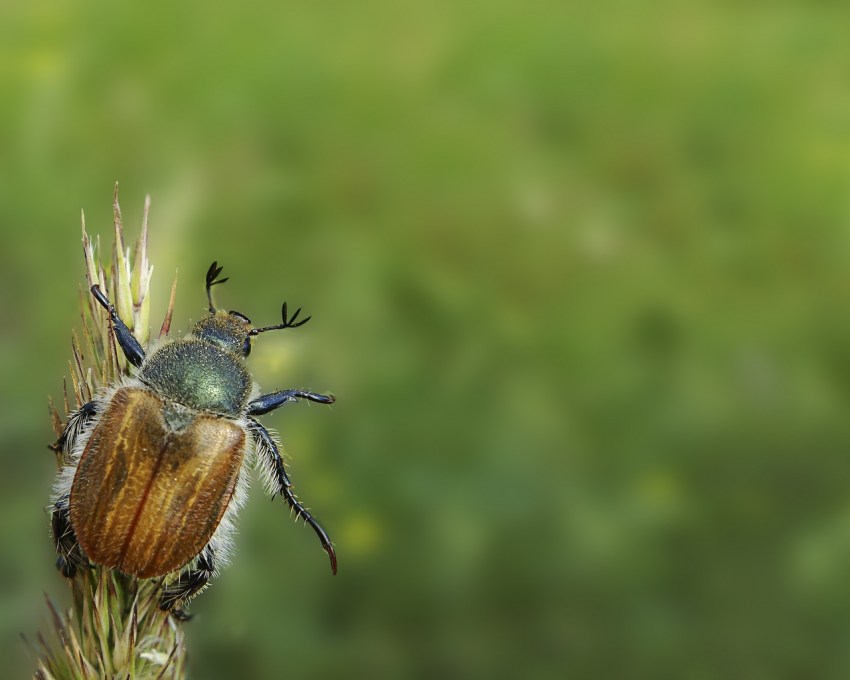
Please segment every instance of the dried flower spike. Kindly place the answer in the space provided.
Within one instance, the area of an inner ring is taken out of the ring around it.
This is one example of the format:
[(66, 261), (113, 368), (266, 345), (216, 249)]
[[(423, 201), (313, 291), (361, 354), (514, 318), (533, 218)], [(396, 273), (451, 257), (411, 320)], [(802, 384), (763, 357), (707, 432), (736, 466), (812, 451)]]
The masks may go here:
[[(52, 635), (39, 634), (33, 647), (38, 655), (36, 678), (47, 680), (76, 680), (83, 678), (179, 679), (185, 677), (185, 648), (182, 624), (158, 607), (159, 583), (154, 580), (138, 580), (101, 566), (79, 570), (73, 579), (68, 579), (72, 593), (72, 606), (65, 612), (48, 600)], [(113, 203), (114, 241), (110, 266), (104, 267), (99, 258), (102, 251), (87, 235), (84, 214), (82, 220), (82, 241), (88, 286), (79, 295), (82, 335), (73, 334), (71, 343), (72, 357), (69, 363), (70, 384), (66, 381), (63, 398), (64, 413), (60, 414), (50, 399), (51, 420), (58, 438), (63, 434), (65, 415), (88, 403), (100, 388), (113, 383), (128, 372), (128, 362), (116, 346), (109, 321), (87, 289), (95, 284), (116, 299), (119, 316), (141, 345), (149, 338), (151, 266), (147, 254), (147, 233), (150, 199), (146, 198), (141, 233), (132, 252), (126, 248), (116, 183)], [(67, 463), (68, 451), (55, 447), (59, 467)], [(165, 320), (170, 321), (174, 297), (172, 285), (171, 303)]]

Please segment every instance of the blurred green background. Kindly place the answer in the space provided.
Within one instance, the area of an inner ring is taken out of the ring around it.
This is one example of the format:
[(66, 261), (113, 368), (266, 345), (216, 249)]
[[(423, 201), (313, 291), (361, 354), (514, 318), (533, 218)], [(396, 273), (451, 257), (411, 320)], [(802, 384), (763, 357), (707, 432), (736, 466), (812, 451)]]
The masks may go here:
[(842, 678), (850, 676), (850, 138), (850, 7), (838, 2), (464, 2), (161, 3), (127, 4), (51, 0), (0, 7), (0, 361), (3, 393), (0, 414), (0, 655), (9, 678), (33, 671), (17, 634), (32, 635), (48, 621), (42, 593), (62, 600), (67, 590), (55, 572), (45, 510), (54, 473), (46, 398), (61, 393), (83, 269), (78, 233), (81, 208), (91, 232), (110, 238), (112, 185), (117, 179), (129, 236), (137, 234), (145, 193), (152, 195), (150, 239), (157, 324), (178, 268), (177, 330), (204, 313), (203, 274), (215, 258), (231, 277), (218, 300), (262, 323), (275, 323), (283, 298), (315, 318), (298, 332), (270, 334), (257, 343), (251, 366), (264, 388), (304, 387), (336, 393), (336, 406), (292, 405), (264, 420), (282, 431), (298, 489), (335, 539), (341, 572), (333, 579), (316, 538), (256, 487), (240, 524), (237, 559), (192, 607), (197, 618), (188, 625), (192, 678), (518, 678)]

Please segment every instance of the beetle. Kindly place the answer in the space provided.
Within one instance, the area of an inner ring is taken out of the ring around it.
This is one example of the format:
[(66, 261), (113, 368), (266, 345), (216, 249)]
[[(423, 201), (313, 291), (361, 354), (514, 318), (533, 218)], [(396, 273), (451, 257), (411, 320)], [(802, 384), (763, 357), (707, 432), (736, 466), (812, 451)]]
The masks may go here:
[(286, 303), (282, 304), (280, 324), (255, 329), (244, 314), (216, 309), (211, 288), (227, 280), (218, 278), (223, 268), (213, 261), (205, 278), (210, 314), (198, 321), (187, 335), (179, 339), (168, 338), (144, 350), (96, 283), (89, 291), (109, 315), (114, 337), (130, 364), (138, 370), (101, 391), (93, 399), (71, 414), (61, 435), (52, 448), (63, 452), (66, 462), (59, 471), (52, 498), (51, 529), (57, 553), (57, 568), (68, 579), (88, 564), (99, 564), (143, 580), (176, 574), (161, 589), (159, 607), (181, 618), (184, 606), (203, 589), (229, 557), (234, 516), (245, 500), (247, 489), (247, 464), (253, 461), (261, 471), (271, 496), (280, 495), (294, 513), (312, 527), (329, 557), (333, 575), (338, 571), (335, 550), (327, 533), (296, 497), (274, 434), (256, 419), (288, 403), (303, 400), (331, 405), (336, 398), (296, 388), (261, 394), (245, 364), (253, 338), (264, 332), (302, 327), (311, 317), (296, 321), (301, 309), (288, 317)]

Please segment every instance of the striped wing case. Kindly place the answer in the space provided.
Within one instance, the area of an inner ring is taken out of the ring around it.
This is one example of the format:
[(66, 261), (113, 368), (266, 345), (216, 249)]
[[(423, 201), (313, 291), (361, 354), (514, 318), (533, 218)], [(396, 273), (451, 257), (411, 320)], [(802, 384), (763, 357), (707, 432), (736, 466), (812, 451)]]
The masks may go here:
[(194, 413), (178, 426), (167, 416), (169, 407), (163, 399), (142, 388), (126, 387), (117, 391), (89, 438), (77, 468), (70, 496), (70, 519), (81, 547), (92, 561), (140, 578), (158, 577), (181, 568), (199, 554), (211, 539), (234, 493), (245, 452), (245, 433), (238, 425), (224, 418)]

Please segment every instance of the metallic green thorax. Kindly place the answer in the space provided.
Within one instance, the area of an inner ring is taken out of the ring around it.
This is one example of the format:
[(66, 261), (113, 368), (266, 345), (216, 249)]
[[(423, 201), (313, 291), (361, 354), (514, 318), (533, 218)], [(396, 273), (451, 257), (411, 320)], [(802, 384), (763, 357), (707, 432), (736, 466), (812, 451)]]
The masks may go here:
[(243, 413), (252, 389), (252, 379), (243, 362), (244, 353), (236, 350), (246, 344), (250, 327), (246, 320), (238, 318), (227, 318), (219, 313), (198, 323), (189, 338), (168, 343), (157, 349), (147, 357), (138, 376), (140, 380), (163, 397), (197, 410), (235, 417)]

